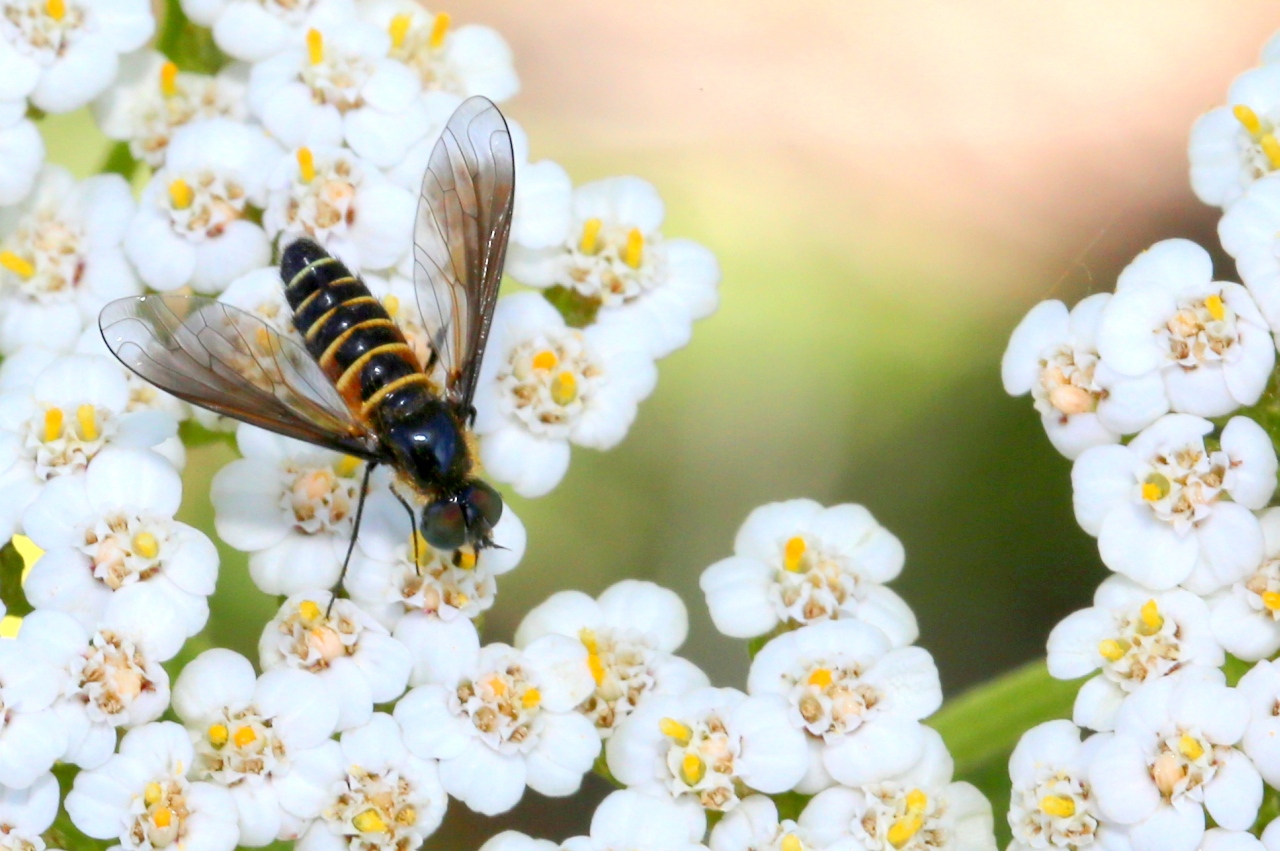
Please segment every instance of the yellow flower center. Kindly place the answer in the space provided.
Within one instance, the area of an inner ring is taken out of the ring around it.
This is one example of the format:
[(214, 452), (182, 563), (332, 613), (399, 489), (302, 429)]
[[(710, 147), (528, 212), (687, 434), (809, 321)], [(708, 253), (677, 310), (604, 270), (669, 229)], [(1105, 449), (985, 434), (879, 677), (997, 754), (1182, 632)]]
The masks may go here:
[(559, 360), (555, 353), (549, 350), (543, 350), (534, 355), (532, 361), (532, 365), (534, 369), (549, 371), (558, 365)]
[(391, 20), (388, 29), (392, 44), (392, 48), (398, 50), (403, 46), (405, 38), (410, 28), (412, 19), (411, 15), (402, 13), (394, 16)]
[(1215, 321), (1222, 321), (1225, 316), (1225, 309), (1223, 300), (1220, 295), (1215, 294), (1208, 297), (1204, 302), (1204, 306)]
[(665, 717), (660, 720), (659, 724), (660, 730), (664, 736), (670, 738), (682, 747), (688, 745), (692, 739), (693, 731), (689, 726), (669, 717)]
[(599, 250), (598, 239), (599, 234), (603, 226), (602, 220), (598, 218), (591, 218), (586, 221), (583, 226), (583, 230), (579, 245), (579, 249), (583, 254), (593, 255)]
[(31, 262), (10, 251), (0, 252), (0, 265), (12, 272), (25, 279), (31, 278), (35, 273), (35, 267)]
[(234, 735), (234, 741), (237, 746), (243, 748), (253, 743), (258, 738), (256, 733), (251, 726), (246, 725), (238, 728)]
[(63, 411), (55, 406), (46, 410), (44, 418), (44, 442), (48, 443), (56, 440), (62, 436), (64, 421)]
[(621, 255), (623, 262), (633, 269), (638, 269), (641, 265), (643, 259), (644, 237), (638, 228), (634, 228), (629, 231), (626, 244)]
[(299, 167), (301, 182), (305, 184), (309, 184), (316, 178), (316, 173), (313, 153), (309, 147), (303, 146), (298, 149), (296, 153), (296, 157)]
[(362, 833), (379, 833), (388, 831), (388, 826), (380, 814), (374, 809), (370, 808), (357, 815), (353, 820), (353, 826)]
[(78, 407), (77, 412), (77, 420), (81, 436), (86, 441), (93, 441), (97, 440), (99, 436), (99, 432), (96, 420), (96, 412), (93, 406), (88, 404), (83, 404)]
[(160, 70), (160, 87), (162, 95), (167, 98), (173, 97), (177, 92), (177, 79), (178, 69), (175, 63), (171, 61), (167, 61), (162, 66)]
[(46, 0), (46, 12), (49, 17), (56, 21), (62, 21), (66, 14), (66, 4), (65, 0)]
[(1040, 800), (1040, 809), (1046, 814), (1059, 818), (1067, 818), (1073, 816), (1076, 810), (1075, 803), (1071, 796), (1049, 795)]
[(310, 28), (306, 34), (306, 42), (308, 53), (308, 60), (311, 65), (318, 65), (323, 61), (324, 55), (324, 41), (322, 33), (314, 28)]
[(184, 210), (190, 207), (194, 200), (194, 192), (188, 183), (184, 180), (180, 178), (170, 182), (168, 189), (172, 207), (177, 210)]
[(578, 393), (577, 378), (572, 372), (563, 371), (553, 379), (550, 390), (552, 398), (556, 404), (563, 406), (570, 404), (577, 398)]
[(215, 748), (219, 749), (223, 747), (229, 739), (229, 730), (224, 724), (213, 724), (208, 728), (207, 735), (210, 744)]
[(131, 547), (134, 553), (145, 558), (155, 558), (158, 554), (158, 543), (155, 537), (151, 533), (145, 532), (140, 532), (133, 537)]
[(798, 572), (801, 568), (801, 563), (807, 549), (807, 545), (804, 539), (798, 535), (789, 539), (786, 543), (784, 549), (784, 566), (787, 571), (792, 572)]
[(432, 29), (429, 38), (429, 45), (432, 50), (439, 50), (443, 45), (449, 30), (451, 19), (448, 13), (441, 12), (436, 15), (433, 21)]

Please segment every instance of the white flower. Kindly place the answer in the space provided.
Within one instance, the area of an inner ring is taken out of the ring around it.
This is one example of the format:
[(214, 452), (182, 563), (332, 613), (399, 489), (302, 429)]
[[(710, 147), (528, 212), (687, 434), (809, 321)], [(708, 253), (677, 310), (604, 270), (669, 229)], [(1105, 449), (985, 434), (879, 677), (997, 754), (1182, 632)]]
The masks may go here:
[(711, 314), (717, 306), (720, 271), (715, 258), (707, 249), (686, 239), (665, 239), (660, 230), (665, 206), (652, 185), (636, 177), (615, 177), (583, 185), (561, 203), (573, 205), (569, 219), (569, 227), (553, 245), (527, 247), (514, 240), (508, 256), (507, 271), (516, 281), (540, 288), (557, 287), (599, 311), (601, 316), (626, 315), (639, 325), (654, 357), (663, 357), (689, 343), (693, 322)]
[(511, 242), (529, 250), (547, 249), (559, 245), (570, 231), (574, 213), (572, 180), (562, 166), (550, 160), (531, 162), (527, 134), (517, 122), (508, 119), (507, 124), (511, 134), (515, 163), (516, 181), (511, 230)]
[(952, 782), (953, 763), (940, 737), (930, 729), (924, 758), (908, 773), (892, 780), (863, 786), (856, 789), (838, 787), (822, 791), (809, 802), (797, 823), (815, 847), (855, 851), (996, 851), (991, 805), (975, 787), (965, 782)]
[(1138, 256), (1119, 276), (1116, 292), (1104, 308), (1096, 334), (1096, 345), (1103, 362), (1117, 374), (1135, 379), (1160, 375), (1172, 410), (1202, 416), (1223, 416), (1241, 406), (1254, 404), (1260, 397), (1275, 362), (1276, 347), (1268, 326), (1249, 292), (1240, 284), (1213, 281), (1212, 262), (1206, 250), (1187, 240), (1173, 239), (1159, 242)]
[(397, 723), (385, 713), (375, 713), (365, 725), (342, 733), (340, 748), (330, 743), (323, 762), (316, 765), (315, 783), (327, 791), (320, 818), (314, 822), (297, 843), (298, 851), (345, 851), (354, 847), (368, 851), (401, 851), (418, 848), (438, 827), (446, 810), (447, 799), (435, 760), (419, 758), (406, 749), (407, 744)]
[(1246, 661), (1255, 661), (1272, 656), (1280, 647), (1280, 508), (1268, 508), (1258, 515), (1264, 538), (1264, 549), (1262, 559), (1255, 569), (1209, 600), (1211, 612), (1211, 626), (1215, 637), (1229, 653)]
[(320, 679), (298, 670), (278, 667), (256, 678), (250, 661), (230, 650), (216, 649), (206, 651), (185, 666), (173, 689), (174, 710), (188, 729), (195, 748), (195, 760), (190, 769), (191, 777), (228, 787), (237, 807), (241, 846), (264, 846), (278, 837), (287, 821), (318, 818), (331, 792), (318, 773), (328, 762), (326, 745), (338, 721), (339, 703)]
[(14, 639), (0, 639), (0, 776), (5, 779), (0, 788), (25, 789), (38, 781), (67, 750), (67, 730), (52, 705), (60, 695), (64, 682), (61, 672), (43, 655), (30, 650), (30, 641), (20, 642)]
[(560, 591), (530, 611), (516, 630), (515, 645), (523, 649), (546, 634), (558, 634), (580, 641), (588, 652), (588, 664), (596, 684), (593, 692), (577, 709), (594, 723), (602, 739), (607, 739), (640, 702), (653, 695), (678, 694), (710, 685), (706, 675), (689, 661), (673, 655), (687, 637), (688, 619), (684, 604), (675, 593), (649, 582), (626, 579), (609, 587), (596, 600), (579, 591)]
[(773, 638), (754, 658), (748, 678), (748, 692), (753, 695), (778, 695), (786, 700), (790, 725), (807, 733), (811, 760), (809, 775), (799, 789), (809, 794), (838, 783), (850, 786), (882, 780), (906, 771), (921, 758), (927, 738), (919, 721), (938, 709), (943, 699), (936, 666), (928, 652), (918, 647), (892, 648), (888, 638), (878, 628), (853, 620), (819, 622)]
[(1203, 438), (1214, 430), (1210, 421), (1184, 414), (1169, 414), (1125, 444), (1090, 448), (1077, 459), (1072, 470), (1074, 513), (1083, 530), (1097, 537), (1102, 560), (1108, 567), (1153, 590), (1165, 590), (1185, 581), (1194, 592), (1204, 594), (1242, 578), (1262, 561), (1263, 539), (1260, 523), (1250, 510), (1266, 506), (1276, 486), (1277, 457), (1269, 437), (1257, 423), (1244, 417), (1233, 417), (1220, 434), (1220, 449), (1210, 452)]
[(98, 175), (78, 182), (61, 166), (46, 165), (29, 197), (20, 205), (0, 210), (0, 351), (7, 356), (28, 343), (63, 351), (70, 350), (84, 327), (95, 320), (101, 308), (110, 300), (139, 293), (142, 288), (121, 247), (126, 226), (135, 209), (128, 184), (119, 175)]
[(514, 96), (519, 91), (519, 81), (514, 69), (511, 51), (499, 33), (489, 27), (473, 24), (453, 28), (448, 13), (431, 14), (414, 0), (373, 0), (361, 4), (361, 12), (365, 19), (389, 34), (391, 41), (390, 57), (405, 64), (417, 73), (424, 90), (445, 92), (464, 98), (481, 94), (496, 102), (501, 102)]
[(67, 812), (76, 827), (92, 838), (117, 841), (120, 851), (145, 851), (170, 846), (207, 851), (232, 851), (239, 837), (235, 804), (227, 790), (208, 782), (189, 782), (186, 777), (196, 755), (186, 729), (173, 722), (158, 722), (138, 727), (126, 734), (119, 745), (119, 752), (99, 768), (79, 773), (65, 802)]
[(232, 305), (254, 315), (283, 336), (287, 336), (302, 345), (303, 340), (293, 324), (292, 311), (285, 296), (285, 286), (281, 278), (279, 266), (271, 265), (252, 270), (233, 280), (218, 296), (219, 301)]
[(1280, 264), (1277, 260), (1276, 230), (1280, 228), (1280, 176), (1269, 176), (1252, 184), (1241, 198), (1226, 211), (1219, 222), (1218, 231), (1223, 247), (1235, 260), (1240, 275), (1266, 321), (1275, 328), (1280, 321)]
[(509, 505), (493, 529), (494, 546), (476, 551), (469, 547), (454, 551), (436, 551), (425, 540), (419, 531), (415, 546), (408, 513), (389, 491), (381, 490), (369, 496), (357, 545), (344, 585), (353, 601), (391, 630), (404, 618), (475, 618), (493, 606), (497, 590), (496, 577), (513, 570), (523, 556), (527, 538), (524, 526)]
[(1139, 431), (1169, 410), (1163, 383), (1155, 373), (1132, 379), (1118, 374), (1099, 358), (1095, 343), (1098, 322), (1112, 295), (1100, 292), (1081, 301), (1069, 312), (1061, 301), (1043, 301), (1031, 310), (1014, 331), (1001, 363), (1005, 392), (1019, 396), (1030, 392), (1050, 441), (1066, 458), (1073, 459), (1090, 446), (1118, 443), (1121, 435)]
[(1022, 735), (1010, 758), (1009, 771), (1012, 785), (1008, 822), (1013, 834), (1013, 842), (1007, 851), (1029, 851), (1040, 848), (1078, 849), (1087, 847), (1099, 839), (1099, 833), (1109, 830), (1102, 822), (1087, 775), (1088, 766), (1093, 753), (1106, 738), (1096, 736), (1081, 742), (1079, 729), (1070, 721), (1056, 720), (1040, 724)]
[(61, 695), (53, 707), (66, 734), (66, 750), (61, 759), (89, 769), (102, 765), (115, 751), (117, 727), (130, 728), (158, 719), (170, 703), (169, 676), (161, 665), (166, 648), (154, 639), (145, 620), (138, 628), (121, 620), (119, 608), (90, 632), (65, 613), (40, 608), (24, 617), (18, 641), (34, 655), (44, 656), (55, 668), (61, 684)]
[(1280, 780), (1280, 716), (1276, 715), (1280, 703), (1280, 664), (1264, 659), (1260, 661), (1239, 680), (1236, 691), (1246, 699), (1249, 710), (1249, 721), (1241, 743), (1241, 748), (1250, 758), (1265, 781), (1274, 787)]
[(410, 751), (425, 759), (439, 759), (443, 788), (473, 810), (490, 816), (508, 810), (518, 802), (526, 785), (544, 795), (559, 797), (575, 793), (599, 752), (601, 743), (591, 722), (573, 710), (591, 691), (594, 684), (587, 662), (587, 652), (579, 642), (557, 635), (547, 635), (520, 651), (502, 643), (479, 647), (479, 638), (470, 622), (460, 619), (449, 623), (432, 621), (433, 630), (421, 630), (412, 648), (417, 658), (416, 682), (427, 682), (408, 692), (394, 709)]
[(704, 688), (673, 696), (654, 696), (640, 705), (616, 730), (605, 746), (608, 769), (619, 782), (642, 791), (694, 802), (707, 809), (729, 812), (739, 804), (743, 787), (770, 794), (791, 790), (804, 776), (810, 760), (805, 734), (791, 725), (787, 701), (776, 695), (748, 696), (735, 689)]
[(285, 49), (253, 66), (246, 95), (251, 110), (273, 136), (290, 149), (305, 145), (344, 145), (379, 167), (390, 167), (404, 157), (410, 146), (428, 131), (428, 122), (420, 101), (421, 85), (416, 71), (388, 56), (393, 44), (389, 33), (357, 18), (316, 16), (306, 32), (291, 36)]
[(1111, 576), (1100, 585), (1094, 596), (1094, 607), (1074, 612), (1056, 626), (1049, 636), (1047, 657), (1049, 671), (1055, 678), (1071, 680), (1101, 670), (1099, 674), (1082, 686), (1076, 697), (1074, 723), (1097, 730), (1110, 730), (1123, 698), (1144, 683), (1190, 665), (1221, 666), (1226, 658), (1209, 625), (1209, 609), (1202, 599), (1182, 588), (1153, 593), (1122, 576)]
[(231, 547), (250, 553), (249, 566), (252, 579), (265, 594), (292, 594), (312, 588), (332, 587), (338, 580), (342, 562), (351, 537), (363, 471), (359, 460), (244, 424), (237, 428), (237, 444), (243, 457), (224, 466), (213, 478), (211, 493), (217, 533)]
[(571, 443), (602, 450), (611, 448), (622, 440), (635, 417), (639, 402), (648, 396), (656, 382), (657, 373), (641, 330), (628, 322), (597, 323), (583, 330), (568, 327), (556, 309), (535, 293), (518, 293), (499, 300), (475, 396), (475, 432), (481, 436), (480, 454), (483, 465), (492, 478), (510, 483), (515, 491), (525, 497), (541, 496), (555, 487), (567, 471)]
[(765, 796), (754, 795), (747, 798), (733, 811), (722, 818), (712, 830), (708, 844), (712, 851), (828, 851), (853, 851), (861, 846), (850, 844), (854, 841), (844, 836), (831, 843), (816, 840), (813, 831), (806, 826), (810, 820), (802, 813), (799, 820), (781, 819), (774, 801)]
[(535, 839), (516, 831), (507, 830), (493, 836), (480, 847), (479, 851), (560, 851), (560, 846), (550, 840)]
[(1226, 106), (1219, 107), (1201, 116), (1192, 128), (1189, 145), (1192, 187), (1198, 197), (1207, 204), (1224, 207), (1232, 205), (1250, 184), (1280, 167), (1280, 146), (1275, 135), (1275, 124), (1280, 118), (1280, 66), (1269, 65), (1247, 71), (1236, 78), (1229, 89)]
[(268, 235), (283, 245), (302, 235), (314, 239), (356, 272), (393, 267), (410, 255), (415, 207), (414, 195), (384, 177), (374, 166), (346, 149), (330, 146), (298, 147), (277, 162), (268, 180), (268, 197), (263, 219)]
[(174, 133), (166, 154), (164, 167), (154, 174), (142, 194), (138, 212), (129, 225), (125, 240), (125, 251), (144, 281), (154, 289), (171, 290), (188, 284), (200, 293), (217, 293), (234, 279), (271, 261), (271, 245), (262, 227), (246, 217), (247, 205), (264, 203), (267, 178), (281, 152), (260, 129), (220, 117), (186, 124)]
[(651, 796), (630, 790), (619, 790), (611, 793), (599, 804), (592, 817), (589, 835), (571, 838), (562, 843), (563, 851), (698, 851), (706, 848), (698, 842), (705, 829), (701, 819), (689, 819), (687, 813), (668, 799)]
[(1280, 845), (1276, 845), (1277, 839), (1273, 837), (1270, 845), (1246, 831), (1237, 831), (1220, 828), (1213, 828), (1206, 831), (1200, 845), (1200, 851), (1268, 851)]
[(174, 633), (161, 642), (166, 648), (202, 630), (208, 616), (207, 597), (214, 592), (219, 561), (215, 546), (203, 532), (173, 519), (182, 498), (181, 478), (169, 463), (151, 451), (110, 447), (97, 454), (84, 476), (64, 476), (52, 479), (24, 515), (24, 531), (45, 551), (25, 581), (26, 594), (33, 605), (61, 610), (75, 617), (84, 628), (91, 631), (112, 607), (123, 606), (134, 593), (160, 593), (146, 598), (162, 608), (152, 619), (152, 628)]
[(11, 124), (0, 121), (0, 161), (6, 165), (0, 172), (0, 205), (13, 205), (25, 199), (34, 186), (45, 162), (46, 149), (42, 137), (33, 121), (20, 116), (14, 116)]
[(326, 20), (350, 15), (353, 9), (350, 0), (298, 0), (294, 3), (256, 0), (181, 0), (183, 11), (193, 22), (212, 29), (214, 40), (218, 47), (232, 57), (248, 62), (259, 62), (281, 51), (317, 19)]
[(737, 533), (733, 555), (705, 569), (699, 582), (717, 630), (734, 638), (750, 638), (768, 633), (780, 624), (800, 625), (853, 617), (881, 628), (895, 646), (909, 645), (919, 633), (914, 615), (900, 597), (882, 584), (898, 576), (906, 559), (901, 543), (860, 505), (846, 504), (825, 508), (813, 500), (799, 499), (764, 505), (753, 510)]
[(107, 444), (128, 447), (150, 447), (175, 434), (172, 418), (150, 411), (127, 412), (128, 388), (116, 361), (98, 357), (76, 355), (59, 357), (37, 375), (29, 389), (0, 393), (0, 488), (6, 495), (0, 506), (0, 540), (18, 530), (23, 512), (37, 497), (47, 482), (59, 476), (80, 474)]
[(175, 129), (190, 122), (221, 117), (241, 121), (248, 114), (244, 103), (247, 69), (241, 65), (231, 65), (215, 76), (179, 71), (176, 65), (154, 50), (144, 50), (121, 58), (120, 80), (94, 101), (93, 111), (100, 128), (109, 138), (128, 142), (132, 156), (156, 170), (163, 165), (167, 148)]
[(156, 23), (148, 0), (119, 0), (109, 3), (86, 0), (6, 0), (0, 22), (0, 102), (28, 97), (42, 111), (58, 113), (81, 108), (111, 84), (117, 75), (119, 55), (138, 49), (153, 35)]
[(346, 730), (368, 722), (374, 704), (393, 701), (404, 691), (413, 662), (409, 650), (372, 618), (348, 600), (335, 599), (326, 590), (295, 594), (286, 600), (275, 617), (266, 626), (259, 642), (260, 665), (264, 671), (283, 667), (304, 671), (322, 680), (340, 707), (337, 730)]
[(45, 851), (46, 845), (41, 835), (52, 825), (58, 811), (59, 799), (59, 788), (56, 778), (47, 772), (26, 789), (18, 790), (0, 786), (0, 849), (7, 851)]
[(1241, 831), (1253, 825), (1263, 793), (1262, 780), (1250, 759), (1234, 747), (1244, 735), (1251, 714), (1244, 695), (1224, 685), (1220, 671), (1200, 668), (1149, 682), (1128, 697), (1116, 718), (1116, 733), (1097, 746), (1087, 772), (1100, 812), (1107, 821), (1129, 826), (1129, 839), (1135, 851), (1195, 851), (1204, 832), (1206, 810), (1219, 826)]

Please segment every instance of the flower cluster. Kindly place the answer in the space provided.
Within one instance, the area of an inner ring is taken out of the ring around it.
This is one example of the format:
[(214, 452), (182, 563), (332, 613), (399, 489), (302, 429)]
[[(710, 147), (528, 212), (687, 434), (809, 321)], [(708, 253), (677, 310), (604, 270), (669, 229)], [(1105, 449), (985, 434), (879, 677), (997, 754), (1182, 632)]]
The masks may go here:
[[(295, 839), (305, 850), (412, 851), (439, 827), (450, 798), (488, 815), (513, 808), (528, 787), (551, 797), (574, 793), (616, 729), (657, 702), (708, 689), (703, 672), (675, 655), (688, 629), (683, 602), (649, 582), (623, 581), (595, 599), (567, 591), (534, 610), (512, 644), (482, 642), (477, 622), (494, 603), (498, 578), (521, 562), (527, 531), (509, 506), (492, 529), (492, 547), (435, 550), (417, 530), (390, 470), (371, 475), (361, 460), (241, 424), (234, 435), (241, 456), (213, 476), (214, 529), (223, 542), (246, 553), (255, 585), (283, 601), (261, 634), (256, 660), (219, 648), (178, 656), (187, 640), (204, 630), (220, 564), (211, 536), (178, 520), (186, 453), (178, 425), (207, 440), (235, 424), (162, 393), (110, 356), (96, 325), (108, 301), (152, 291), (217, 297), (297, 340), (277, 263), (289, 242), (310, 237), (351, 267), (400, 326), (424, 369), (434, 345), (418, 307), (412, 249), (417, 195), (432, 150), (458, 104), (476, 94), (501, 103), (519, 89), (510, 51), (498, 33), (405, 0), (180, 0), (159, 25), (148, 0), (11, 0), (0, 12), (0, 323), (0, 544), (16, 540), (33, 554), (19, 593), (5, 592), (22, 622), (17, 635), (0, 639), (0, 846), (43, 851), (59, 804), (58, 762), (73, 780), (64, 811), (79, 832), (128, 851), (190, 847), (216, 851)], [(517, 179), (507, 273), (527, 291), (499, 299), (475, 394), (474, 429), (483, 475), (527, 497), (548, 493), (566, 474), (572, 444), (607, 450), (622, 440), (657, 378), (656, 362), (689, 342), (693, 323), (716, 309), (719, 268), (709, 250), (662, 233), (663, 201), (639, 178), (612, 178), (576, 188), (556, 162), (530, 160), (528, 139), (510, 124)], [(45, 158), (34, 120), (84, 106), (114, 146), (100, 173), (81, 180)], [(645, 797), (642, 820), (662, 821), (667, 802)]]
[[(1024, 735), (1010, 759), (1012, 851), (1101, 847), (1118, 851), (1194, 851), (1201, 848), (1272, 848), (1280, 838), (1280, 821), (1265, 826), (1264, 794), (1280, 786), (1280, 754), (1274, 745), (1280, 676), (1268, 660), (1280, 647), (1280, 515), (1270, 504), (1278, 484), (1273, 379), (1280, 326), (1280, 276), (1275, 237), (1280, 223), (1280, 148), (1274, 129), (1280, 115), (1280, 70), (1274, 48), (1229, 88), (1228, 103), (1196, 121), (1189, 148), (1192, 187), (1203, 201), (1224, 208), (1218, 233), (1244, 284), (1216, 280), (1208, 251), (1186, 240), (1164, 240), (1141, 254), (1120, 274), (1114, 292), (1090, 295), (1070, 310), (1058, 300), (1037, 304), (1014, 331), (1003, 361), (1004, 386), (1014, 396), (1030, 392), (1053, 446), (1071, 460), (1075, 519), (1097, 541), (1101, 561), (1114, 573), (1097, 588), (1093, 606), (1066, 617), (1048, 636), (1049, 674), (1067, 680), (1086, 678), (1076, 696), (1072, 719), (1043, 723)], [(1236, 681), (1223, 672), (1229, 655), (1255, 666)]]

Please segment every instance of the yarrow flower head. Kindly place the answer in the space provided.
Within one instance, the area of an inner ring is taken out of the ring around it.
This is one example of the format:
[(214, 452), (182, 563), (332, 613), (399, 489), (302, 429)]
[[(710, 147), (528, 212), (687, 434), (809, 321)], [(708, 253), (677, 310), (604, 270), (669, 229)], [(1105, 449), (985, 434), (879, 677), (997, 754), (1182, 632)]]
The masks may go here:
[(1277, 454), (1266, 432), (1252, 419), (1234, 416), (1222, 430), (1217, 449), (1210, 449), (1205, 439), (1215, 428), (1208, 420), (1184, 414), (1169, 414), (1125, 444), (1090, 448), (1076, 460), (1072, 473), (1076, 519), (1085, 531), (1098, 537), (1101, 559), (1108, 567), (1153, 590), (1164, 590), (1185, 582), (1194, 591), (1207, 593), (1244, 577), (1262, 561), (1263, 535), (1257, 519), (1250, 510), (1265, 506), (1276, 487)]
[(553, 246), (522, 246), (518, 239), (512, 243), (507, 272), (519, 282), (544, 289), (552, 288), (583, 301), (604, 316), (625, 314), (640, 326), (654, 357), (663, 357), (688, 343), (694, 321), (715, 312), (720, 272), (715, 258), (707, 249), (688, 240), (664, 238), (660, 230), (665, 208), (654, 187), (640, 178), (616, 177), (583, 185), (561, 201), (572, 209), (564, 218), (570, 225)]
[(1169, 404), (1160, 376), (1152, 374), (1132, 378), (1117, 373), (1099, 358), (1096, 346), (1097, 327), (1112, 295), (1100, 292), (1083, 300), (1069, 311), (1060, 301), (1045, 301), (1033, 308), (1014, 331), (1001, 363), (1005, 390), (1012, 395), (1031, 394), (1048, 437), (1058, 451), (1072, 460), (1090, 446), (1119, 443), (1121, 435), (1141, 430), (1168, 411)]
[(588, 652), (587, 662), (596, 685), (592, 694), (577, 709), (593, 722), (603, 739), (607, 739), (641, 702), (654, 695), (677, 694), (711, 685), (704, 673), (689, 661), (673, 655), (687, 637), (688, 621), (684, 605), (675, 593), (648, 582), (624, 580), (608, 588), (596, 600), (578, 591), (560, 591), (528, 613), (516, 631), (516, 647), (523, 648), (551, 633), (579, 640)]
[(77, 182), (66, 169), (51, 165), (42, 170), (30, 197), (20, 205), (0, 210), (0, 353), (11, 356), (20, 346), (35, 345), (62, 351), (70, 350), (81, 333), (108, 301), (141, 292), (141, 284), (121, 249), (126, 225), (136, 209), (127, 183), (117, 175), (98, 175)]
[(421, 683), (398, 702), (394, 714), (404, 731), (406, 747), (423, 759), (439, 759), (443, 788), (474, 811), (489, 815), (507, 811), (519, 801), (526, 786), (554, 798), (575, 793), (600, 751), (600, 740), (590, 720), (574, 711), (595, 686), (582, 643), (559, 635), (546, 635), (521, 650), (502, 644), (480, 645), (478, 635), (469, 621), (458, 620), (448, 623), (436, 621), (415, 632), (412, 646), (416, 659), (414, 683)]
[(883, 585), (900, 574), (906, 556), (899, 540), (878, 524), (864, 506), (848, 504), (825, 508), (813, 500), (801, 499), (760, 506), (751, 513), (735, 537), (734, 555), (707, 568), (699, 581), (717, 629), (731, 637), (750, 638), (766, 634), (781, 624), (795, 626), (853, 617), (882, 629), (895, 647), (913, 643), (919, 631), (913, 614), (899, 596)]
[(1268, 508), (1258, 515), (1264, 538), (1263, 556), (1256, 568), (1219, 593), (1209, 598), (1213, 634), (1227, 652), (1243, 660), (1256, 661), (1270, 657), (1280, 648), (1280, 508)]
[(25, 790), (0, 787), (0, 847), (8, 851), (44, 851), (47, 847), (42, 835), (53, 823), (59, 808), (59, 788), (56, 778), (47, 772)]
[(1103, 847), (1110, 847), (1105, 833), (1114, 829), (1103, 824), (1087, 774), (1092, 753), (1107, 739), (1094, 736), (1082, 743), (1079, 729), (1069, 721), (1057, 720), (1040, 724), (1022, 735), (1010, 758), (1009, 771), (1012, 784), (1008, 822), (1014, 838), (1008, 851), (1025, 851), (1049, 847), (1075, 850), (1089, 847), (1096, 842)]
[(1189, 147), (1191, 185), (1197, 196), (1207, 204), (1229, 208), (1252, 183), (1280, 168), (1280, 143), (1276, 135), (1276, 125), (1280, 120), (1280, 65), (1268, 64), (1243, 73), (1232, 83), (1227, 96), (1227, 105), (1212, 110), (1199, 118), (1192, 129)]
[(597, 808), (592, 818), (589, 835), (570, 838), (562, 844), (563, 851), (701, 851), (706, 847), (698, 842), (704, 831), (700, 820), (690, 820), (681, 809), (668, 800), (628, 790), (617, 790), (606, 797)]

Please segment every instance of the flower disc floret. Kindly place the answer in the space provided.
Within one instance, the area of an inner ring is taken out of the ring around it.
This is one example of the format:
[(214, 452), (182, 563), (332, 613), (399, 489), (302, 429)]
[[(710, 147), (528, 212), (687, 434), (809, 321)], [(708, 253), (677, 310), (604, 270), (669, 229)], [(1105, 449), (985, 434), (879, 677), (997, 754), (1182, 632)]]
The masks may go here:
[(1164, 590), (1184, 582), (1197, 593), (1209, 593), (1244, 576), (1262, 560), (1263, 540), (1260, 524), (1250, 510), (1263, 507), (1276, 487), (1276, 454), (1269, 438), (1257, 423), (1244, 417), (1233, 417), (1222, 430), (1217, 450), (1205, 443), (1214, 426), (1207, 420), (1182, 414), (1169, 414), (1157, 421), (1125, 446), (1102, 446), (1089, 449), (1076, 460), (1072, 474), (1076, 518), (1084, 530), (1098, 537), (1101, 558), (1108, 567), (1153, 590)]
[(851, 503), (827, 508), (811, 500), (802, 499), (769, 504), (753, 510), (735, 537), (734, 555), (705, 569), (699, 582), (718, 630), (733, 637), (749, 638), (765, 634), (781, 624), (793, 626), (855, 617), (880, 628), (896, 647), (911, 644), (919, 633), (915, 618), (902, 599), (882, 584), (898, 576), (906, 558), (900, 541), (877, 523), (865, 508)]
[(59, 803), (59, 790), (56, 778), (48, 772), (26, 789), (18, 790), (0, 786), (0, 847), (6, 851), (44, 851), (47, 847), (42, 834), (51, 827), (58, 811)]

